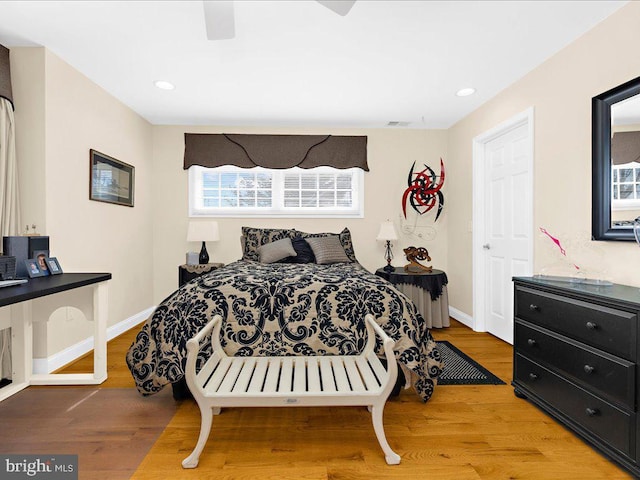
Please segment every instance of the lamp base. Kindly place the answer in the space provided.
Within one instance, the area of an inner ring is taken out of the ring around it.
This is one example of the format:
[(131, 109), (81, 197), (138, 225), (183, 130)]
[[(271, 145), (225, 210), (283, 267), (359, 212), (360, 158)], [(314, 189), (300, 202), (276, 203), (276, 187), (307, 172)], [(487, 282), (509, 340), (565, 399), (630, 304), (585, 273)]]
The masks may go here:
[(207, 264), (209, 261), (209, 256), (207, 251), (205, 242), (203, 240), (202, 245), (202, 247), (199, 256), (199, 263), (202, 264)]
[(384, 268), (385, 273), (386, 272), (392, 272), (396, 269), (391, 265), (391, 262), (393, 258), (393, 254), (391, 248), (391, 243), (388, 239), (386, 242), (385, 251), (385, 258), (387, 262), (387, 264)]

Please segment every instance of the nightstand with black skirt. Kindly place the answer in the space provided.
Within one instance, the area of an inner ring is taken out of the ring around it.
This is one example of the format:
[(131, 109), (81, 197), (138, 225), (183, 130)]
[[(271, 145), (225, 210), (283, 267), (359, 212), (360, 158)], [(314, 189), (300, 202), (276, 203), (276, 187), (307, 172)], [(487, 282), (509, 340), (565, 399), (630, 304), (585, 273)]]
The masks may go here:
[(224, 263), (208, 263), (206, 264), (200, 264), (192, 265), (184, 264), (179, 266), (179, 287), (183, 286), (186, 283), (198, 277), (224, 266)]
[(391, 271), (387, 271), (383, 268), (378, 269), (375, 274), (389, 281), (401, 292), (408, 296), (415, 303), (429, 328), (450, 327), (447, 285), (448, 281), (445, 271), (434, 269), (429, 272), (425, 271), (419, 272), (407, 272), (401, 267), (396, 267)]

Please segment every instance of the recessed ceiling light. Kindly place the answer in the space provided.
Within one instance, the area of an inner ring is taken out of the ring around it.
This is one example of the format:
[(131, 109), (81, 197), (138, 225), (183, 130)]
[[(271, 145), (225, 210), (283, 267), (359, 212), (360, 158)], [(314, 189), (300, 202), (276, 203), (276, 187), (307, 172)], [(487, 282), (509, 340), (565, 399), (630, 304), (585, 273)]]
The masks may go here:
[(158, 80), (154, 82), (154, 84), (157, 88), (165, 90), (171, 90), (175, 89), (175, 86), (171, 83), (167, 81), (162, 80)]
[(463, 88), (456, 92), (456, 96), (462, 97), (471, 95), (475, 93), (476, 92), (475, 88), (469, 88)]

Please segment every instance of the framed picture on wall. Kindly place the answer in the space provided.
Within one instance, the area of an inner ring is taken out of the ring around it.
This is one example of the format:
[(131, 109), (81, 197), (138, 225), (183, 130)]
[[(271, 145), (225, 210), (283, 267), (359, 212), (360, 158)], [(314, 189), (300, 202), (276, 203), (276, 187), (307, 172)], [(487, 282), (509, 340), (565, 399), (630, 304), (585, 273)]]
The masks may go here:
[(89, 181), (90, 193), (89, 198), (92, 200), (133, 207), (134, 203), (135, 175), (135, 167), (92, 149), (90, 151), (90, 183)]

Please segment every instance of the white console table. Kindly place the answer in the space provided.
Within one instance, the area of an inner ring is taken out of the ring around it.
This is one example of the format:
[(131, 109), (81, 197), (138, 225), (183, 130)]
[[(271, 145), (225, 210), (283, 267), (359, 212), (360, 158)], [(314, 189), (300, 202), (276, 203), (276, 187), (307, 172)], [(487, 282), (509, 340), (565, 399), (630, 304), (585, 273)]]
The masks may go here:
[[(64, 274), (30, 279), (27, 283), (0, 289), (0, 308), (10, 308), (9, 315), (0, 320), (0, 329), (11, 328), (12, 360), (12, 383), (0, 389), (0, 401), (31, 385), (61, 385), (100, 384), (107, 379), (107, 320), (108, 290), (107, 281), (111, 279), (111, 273), (62, 273)], [(40, 300), (44, 297), (84, 287), (91, 287), (93, 291), (93, 307), (92, 318), (86, 318), (94, 321), (94, 373), (60, 374), (33, 374), (33, 302), (42, 302), (37, 305), (39, 313), (45, 312), (52, 313), (59, 306), (55, 299)]]

